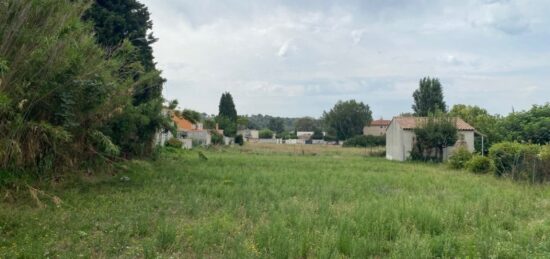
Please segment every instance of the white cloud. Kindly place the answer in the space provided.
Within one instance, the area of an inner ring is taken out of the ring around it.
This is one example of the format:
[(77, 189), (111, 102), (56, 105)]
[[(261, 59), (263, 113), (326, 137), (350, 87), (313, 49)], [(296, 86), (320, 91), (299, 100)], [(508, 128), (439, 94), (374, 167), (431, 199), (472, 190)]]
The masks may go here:
[(219, 97), (224, 90), (233, 93), (239, 113), (270, 113), (288, 116), (319, 115), (340, 99), (354, 98), (372, 104), (376, 116), (389, 116), (410, 110), (411, 94), (422, 76), (435, 76), (442, 79), (449, 104), (463, 102), (485, 106), (493, 112), (504, 113), (513, 105), (517, 108), (527, 108), (532, 103), (548, 101), (543, 96), (550, 96), (550, 88), (547, 83), (550, 79), (550, 47), (550, 18), (546, 15), (550, 7), (550, 2), (542, 0), (525, 0), (413, 1), (403, 0), (381, 1), (318, 1), (306, 2), (286, 0), (278, 1), (269, 0), (263, 1), (240, 0), (216, 1), (167, 0), (163, 1), (143, 0), (152, 13), (155, 36), (161, 40), (154, 45), (155, 57), (167, 80), (164, 93), (167, 99), (178, 98), (182, 106), (216, 114)]
[(291, 42), (290, 38), (289, 40), (285, 41), (281, 47), (280, 46), (278, 53), (276, 54), (280, 57), (286, 57), (287, 54), (289, 49), (289, 46)]

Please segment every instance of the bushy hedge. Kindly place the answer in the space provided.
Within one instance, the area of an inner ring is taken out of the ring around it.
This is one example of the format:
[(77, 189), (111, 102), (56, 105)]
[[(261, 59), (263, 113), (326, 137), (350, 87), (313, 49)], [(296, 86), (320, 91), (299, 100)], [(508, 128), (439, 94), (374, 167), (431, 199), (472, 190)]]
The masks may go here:
[(211, 134), (211, 143), (214, 145), (223, 145), (224, 143), (224, 136), (215, 131), (212, 131)]
[(523, 144), (515, 142), (502, 142), (492, 146), (489, 151), (489, 156), (495, 167), (495, 174), (498, 176), (505, 176), (510, 177), (515, 180), (527, 180), (533, 182), (541, 182), (550, 180), (550, 171), (549, 167), (550, 163), (550, 149), (549, 145), (543, 146), (531, 144)]
[(472, 159), (472, 153), (465, 148), (463, 147), (459, 147), (461, 148), (457, 148), (449, 158), (448, 163), (451, 168), (456, 169), (462, 169), (466, 167), (466, 163)]
[(474, 173), (481, 174), (489, 173), (493, 170), (493, 166), (491, 160), (487, 157), (479, 155), (473, 155), (470, 160), (466, 162), (465, 167), (465, 168)]
[(268, 129), (264, 129), (259, 132), (259, 138), (262, 139), (270, 139), (272, 138), (274, 134), (273, 131), (272, 131)]
[(508, 174), (514, 175), (524, 170), (527, 165), (536, 159), (540, 151), (540, 146), (531, 144), (522, 144), (515, 142), (502, 142), (492, 146), (489, 151), (489, 155), (495, 166), (495, 171), (496, 175), (501, 176)]
[(346, 140), (343, 144), (344, 147), (367, 147), (384, 146), (386, 143), (386, 137), (384, 136), (372, 136), (358, 135), (353, 137)]

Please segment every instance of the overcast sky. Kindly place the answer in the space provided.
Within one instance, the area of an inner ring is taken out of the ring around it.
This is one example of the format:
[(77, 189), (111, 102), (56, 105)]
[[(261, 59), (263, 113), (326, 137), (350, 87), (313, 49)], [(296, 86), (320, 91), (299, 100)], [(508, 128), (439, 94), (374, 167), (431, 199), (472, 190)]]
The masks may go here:
[(140, 0), (150, 9), (154, 25), (153, 34), (160, 39), (154, 46), (154, 52), (158, 65), (167, 81), (164, 92), (166, 99), (178, 99), (180, 106), (212, 114), (217, 113), (219, 98), (226, 90), (232, 94), (239, 114), (267, 114), (279, 116), (319, 116), (340, 100), (354, 99), (369, 104), (375, 117), (389, 118), (400, 113), (411, 111), (412, 93), (418, 86), (418, 80), (425, 76), (439, 77), (442, 82), (446, 101), (449, 106), (460, 103), (478, 105), (487, 109), (492, 113), (507, 114), (514, 108), (519, 110), (550, 101), (550, 0), (466, 0), (460, 1), (404, 0), (308, 1), (286, 0), (282, 1), (264, 0)]

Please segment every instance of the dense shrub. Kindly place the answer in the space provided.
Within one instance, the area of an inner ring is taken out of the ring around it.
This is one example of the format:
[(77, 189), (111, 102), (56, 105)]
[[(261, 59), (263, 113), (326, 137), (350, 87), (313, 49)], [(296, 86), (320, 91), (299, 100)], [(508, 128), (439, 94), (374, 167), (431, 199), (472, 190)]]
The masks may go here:
[(346, 140), (343, 144), (344, 147), (365, 147), (384, 146), (386, 141), (386, 140), (385, 136), (371, 136), (359, 135), (354, 137), (353, 137)]
[(474, 155), (470, 160), (466, 162), (465, 167), (470, 171), (474, 173), (482, 174), (490, 172), (493, 168), (491, 161), (488, 157), (478, 155)]
[(449, 158), (448, 163), (451, 168), (456, 169), (461, 169), (465, 168), (466, 164), (472, 157), (473, 156), (470, 151), (463, 147), (458, 147)]
[(522, 144), (515, 142), (502, 142), (492, 146), (489, 151), (489, 155), (495, 166), (495, 172), (497, 176), (501, 176), (511, 174), (514, 178), (526, 168), (528, 164), (536, 160), (540, 150), (540, 146), (529, 144)]
[(215, 131), (212, 131), (211, 134), (211, 143), (214, 145), (223, 145), (224, 143), (224, 136)]
[(183, 144), (183, 142), (176, 138), (172, 138), (170, 139), (166, 142), (166, 146), (169, 147), (178, 148), (182, 148)]
[(259, 138), (262, 139), (270, 139), (272, 138), (274, 134), (273, 131), (272, 131), (268, 129), (264, 129), (259, 132)]
[(242, 134), (240, 134), (236, 136), (235, 139), (235, 143), (241, 146), (245, 145), (244, 144), (244, 139)]

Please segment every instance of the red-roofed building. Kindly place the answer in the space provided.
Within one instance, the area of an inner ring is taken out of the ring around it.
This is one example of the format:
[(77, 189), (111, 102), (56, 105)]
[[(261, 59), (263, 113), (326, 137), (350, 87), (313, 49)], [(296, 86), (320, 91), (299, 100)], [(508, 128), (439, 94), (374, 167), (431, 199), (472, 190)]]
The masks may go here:
[(380, 119), (378, 120), (373, 120), (369, 125), (364, 127), (363, 130), (363, 134), (365, 135), (378, 136), (382, 136), (386, 134), (386, 130), (388, 126), (389, 126), (391, 121), (387, 120)]
[[(414, 145), (416, 138), (414, 130), (416, 128), (428, 119), (425, 117), (394, 117), (387, 128), (386, 133), (386, 158), (390, 160), (404, 161), (409, 157)], [(474, 141), (474, 137), (475, 129), (460, 118), (454, 118), (459, 136), (458, 140), (453, 147), (447, 147), (444, 151), (443, 158), (446, 160), (457, 146), (462, 146), (466, 148), (471, 152), (475, 152)]]

